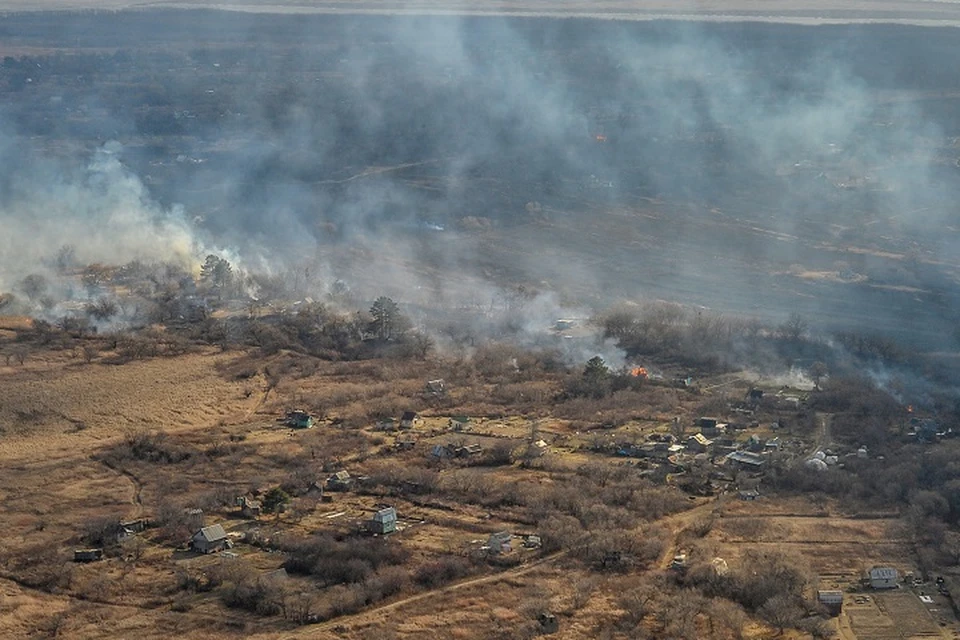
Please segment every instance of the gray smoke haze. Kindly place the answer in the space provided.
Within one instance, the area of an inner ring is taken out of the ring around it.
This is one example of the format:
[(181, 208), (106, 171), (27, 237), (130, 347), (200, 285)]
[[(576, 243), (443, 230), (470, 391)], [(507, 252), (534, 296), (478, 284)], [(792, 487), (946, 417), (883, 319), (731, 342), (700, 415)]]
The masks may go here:
[(122, 165), (116, 154), (120, 145), (107, 145), (96, 153), (83, 171), (66, 176), (47, 165), (48, 172), (22, 176), (13, 193), (0, 210), (0, 225), (4, 229), (0, 241), (0, 288), (10, 288), (28, 274), (47, 270), (44, 265), (58, 248), (68, 244), (76, 248), (76, 259), (84, 263), (122, 264), (134, 260), (165, 261), (192, 267), (203, 249), (184, 217), (183, 208), (163, 209), (152, 200), (142, 182)]
[[(939, 31), (784, 27), (773, 25), (621, 24), (584, 21), (441, 18), (274, 17), (172, 12), (111, 17), (121, 53), (103, 59), (124, 73), (128, 66), (156, 68), (155, 96), (127, 97), (114, 90), (105, 71), (80, 88), (63, 88), (60, 97), (117, 146), (83, 140), (67, 161), (40, 160), (2, 191), (0, 287), (8, 288), (63, 243), (72, 243), (83, 261), (117, 263), (136, 258), (197, 264), (212, 247), (253, 271), (303, 274), (305, 295), (322, 296), (339, 279), (361, 300), (386, 294), (406, 304), (416, 322), (426, 325), (446, 313), (472, 318), (478, 330), (508, 321), (533, 336), (562, 316), (585, 316), (618, 300), (663, 299), (777, 321), (798, 310), (819, 327), (888, 332), (930, 348), (942, 345), (957, 310), (956, 121), (930, 87), (954, 88), (959, 81), (940, 72), (913, 73), (938, 55)], [(80, 38), (90, 26), (80, 18), (65, 21), (60, 38)], [(48, 82), (42, 71), (10, 102), (34, 95)], [(57, 121), (47, 137), (81, 138), (67, 121)], [(524, 306), (505, 303), (522, 286), (530, 293)], [(181, 54), (156, 48), (168, 35)], [(137, 36), (155, 48), (137, 49)], [(42, 159), (50, 145), (35, 145)]]

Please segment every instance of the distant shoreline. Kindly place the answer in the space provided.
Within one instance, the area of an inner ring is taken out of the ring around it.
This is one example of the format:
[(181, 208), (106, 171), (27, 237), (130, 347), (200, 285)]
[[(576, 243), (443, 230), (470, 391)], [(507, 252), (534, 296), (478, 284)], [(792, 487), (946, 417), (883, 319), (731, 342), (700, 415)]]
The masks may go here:
[(877, 0), (844, 3), (837, 0), (806, 0), (802, 2), (743, 0), (703, 3), (680, 3), (657, 0), (549, 3), (536, 0), (497, 1), (463, 4), (448, 0), (409, 2), (371, 0), (343, 1), (307, 0), (277, 1), (267, 4), (240, 1), (204, 2), (161, 0), (153, 2), (132, 2), (128, 0), (38, 0), (32, 2), (0, 2), (0, 15), (54, 12), (84, 12), (95, 11), (118, 12), (152, 10), (212, 10), (280, 15), (289, 14), (504, 17), (527, 18), (559, 18), (628, 21), (749, 22), (816, 26), (820, 25), (893, 24), (929, 27), (960, 27), (960, 3), (947, 0), (886, 2)]

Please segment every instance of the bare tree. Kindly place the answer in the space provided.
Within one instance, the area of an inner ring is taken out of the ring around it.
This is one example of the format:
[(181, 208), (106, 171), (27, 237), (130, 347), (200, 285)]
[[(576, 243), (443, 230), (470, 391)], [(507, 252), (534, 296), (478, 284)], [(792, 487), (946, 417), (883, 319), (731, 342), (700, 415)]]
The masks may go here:
[(797, 604), (795, 598), (788, 595), (777, 595), (767, 600), (759, 609), (758, 612), (762, 619), (778, 629), (778, 635), (782, 635), (785, 629), (796, 625), (800, 621), (803, 612)]
[(36, 300), (43, 296), (47, 291), (49, 287), (49, 281), (43, 275), (37, 274), (28, 274), (20, 283), (20, 288), (26, 296), (32, 300)]
[(781, 338), (795, 342), (802, 340), (808, 329), (808, 322), (798, 313), (795, 312), (790, 314), (787, 320), (778, 326), (778, 333)]
[(817, 361), (810, 366), (809, 373), (814, 382), (816, 389), (819, 390), (822, 379), (827, 376), (828, 372), (827, 366), (823, 362)]
[(27, 358), (29, 353), (28, 349), (24, 346), (18, 346), (11, 350), (11, 355), (16, 359), (18, 363), (22, 366)]

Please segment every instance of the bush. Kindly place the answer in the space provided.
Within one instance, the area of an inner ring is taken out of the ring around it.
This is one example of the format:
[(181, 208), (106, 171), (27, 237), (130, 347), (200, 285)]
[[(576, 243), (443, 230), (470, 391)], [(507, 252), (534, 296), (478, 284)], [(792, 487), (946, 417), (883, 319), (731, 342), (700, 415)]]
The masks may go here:
[(468, 574), (470, 570), (470, 566), (466, 560), (457, 556), (445, 556), (421, 566), (414, 574), (414, 581), (421, 586), (434, 589)]
[(328, 534), (318, 534), (310, 538), (301, 538), (283, 545), (282, 549), (289, 554), (284, 566), (288, 572), (315, 576), (327, 585), (359, 583), (365, 580), (381, 567), (402, 564), (407, 557), (402, 549), (383, 538), (348, 538), (340, 541)]

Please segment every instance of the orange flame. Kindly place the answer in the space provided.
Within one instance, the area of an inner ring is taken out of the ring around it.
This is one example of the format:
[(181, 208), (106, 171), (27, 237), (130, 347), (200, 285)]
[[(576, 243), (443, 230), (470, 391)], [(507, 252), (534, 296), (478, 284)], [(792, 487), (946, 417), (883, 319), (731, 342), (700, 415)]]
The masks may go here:
[(605, 135), (601, 134), (597, 134), (595, 137), (598, 142), (605, 142), (607, 141), (607, 137)]
[(636, 367), (631, 370), (631, 376), (645, 379), (649, 376), (647, 370), (643, 367)]

